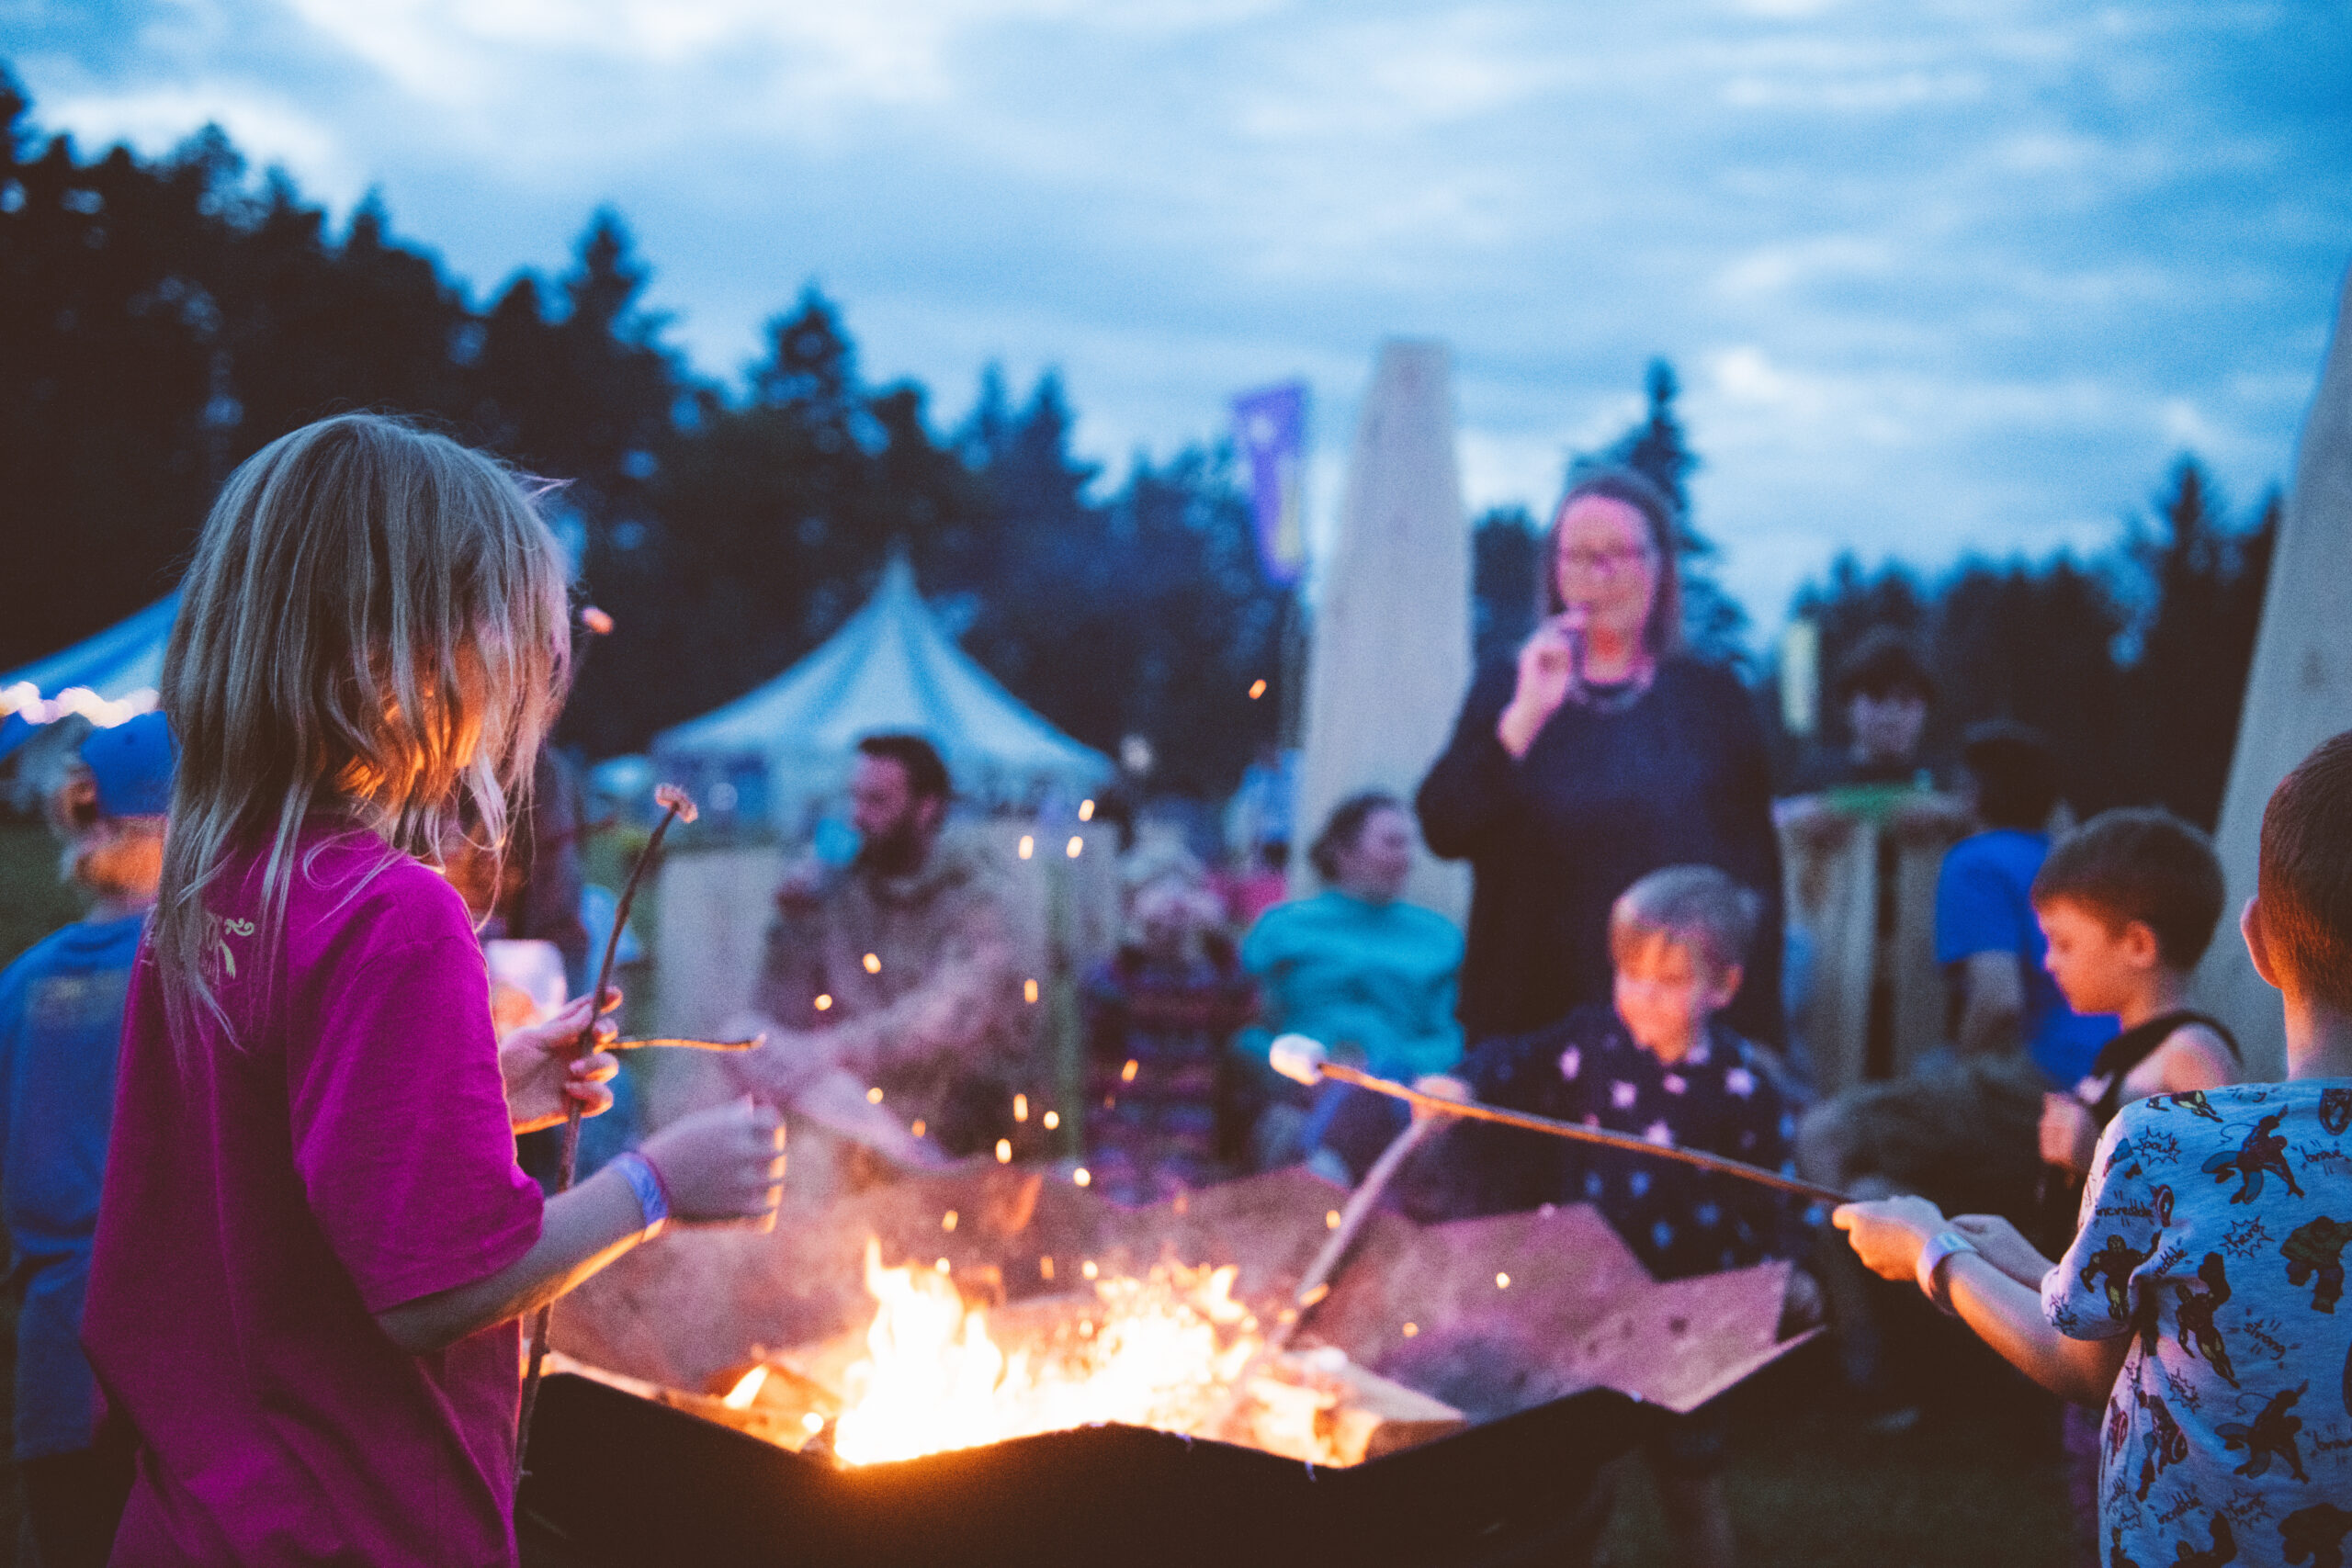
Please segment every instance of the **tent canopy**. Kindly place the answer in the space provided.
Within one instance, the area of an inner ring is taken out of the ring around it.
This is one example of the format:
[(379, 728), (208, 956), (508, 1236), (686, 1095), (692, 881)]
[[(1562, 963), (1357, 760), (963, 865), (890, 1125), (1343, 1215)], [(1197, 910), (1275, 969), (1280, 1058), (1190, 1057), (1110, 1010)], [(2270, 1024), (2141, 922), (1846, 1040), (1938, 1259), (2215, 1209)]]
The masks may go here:
[[(70, 712), (81, 713), (100, 724), (116, 723), (153, 705), (165, 648), (179, 604), (177, 591), (130, 617), (76, 645), (34, 663), (0, 675), (0, 695), (6, 695), (6, 718), (0, 718), (0, 757), (5, 757), (38, 731), (40, 723)], [(51, 711), (62, 693), (86, 693), (95, 702), (69, 699), (62, 711)]]
[(900, 558), (889, 563), (871, 601), (828, 641), (786, 672), (732, 703), (657, 736), (652, 752), (662, 776), (686, 785), (716, 811), (762, 817), (790, 832), (806, 828), (811, 808), (841, 789), (860, 738), (883, 730), (921, 733), (940, 749), (962, 795), (989, 804), (1018, 803), (1045, 791), (1081, 793), (1102, 784), (1114, 772), (1110, 759), (1066, 736), (1013, 697), (946, 635), (920, 597), (911, 568)]

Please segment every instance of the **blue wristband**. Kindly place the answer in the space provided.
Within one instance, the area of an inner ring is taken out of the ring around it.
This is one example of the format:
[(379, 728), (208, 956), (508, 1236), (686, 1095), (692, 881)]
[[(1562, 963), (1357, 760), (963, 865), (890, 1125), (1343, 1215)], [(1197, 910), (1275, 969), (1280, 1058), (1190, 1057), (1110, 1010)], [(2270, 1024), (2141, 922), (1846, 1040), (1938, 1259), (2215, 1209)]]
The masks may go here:
[(639, 1201), (644, 1224), (643, 1235), (648, 1239), (660, 1234), (669, 1223), (671, 1213), (666, 1188), (658, 1171), (645, 1156), (635, 1151), (628, 1151), (615, 1158), (609, 1166), (628, 1183)]

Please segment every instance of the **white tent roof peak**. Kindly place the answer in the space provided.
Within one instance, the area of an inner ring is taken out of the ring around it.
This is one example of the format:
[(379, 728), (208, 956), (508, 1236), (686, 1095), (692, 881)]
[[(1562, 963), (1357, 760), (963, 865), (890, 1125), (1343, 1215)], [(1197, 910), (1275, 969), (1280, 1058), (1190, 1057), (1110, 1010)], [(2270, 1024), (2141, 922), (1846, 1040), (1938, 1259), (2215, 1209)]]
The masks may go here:
[(860, 739), (878, 731), (908, 731), (924, 735), (941, 749), (961, 792), (993, 798), (1012, 797), (1040, 783), (1085, 788), (1112, 773), (1110, 760), (1068, 737), (1012, 695), (948, 637), (920, 595), (912, 569), (902, 554), (893, 554), (870, 600), (827, 641), (786, 671), (736, 701), (666, 731), (655, 739), (655, 755), (672, 768), (760, 758), (767, 762), (771, 807), (781, 818), (794, 802), (836, 787)]

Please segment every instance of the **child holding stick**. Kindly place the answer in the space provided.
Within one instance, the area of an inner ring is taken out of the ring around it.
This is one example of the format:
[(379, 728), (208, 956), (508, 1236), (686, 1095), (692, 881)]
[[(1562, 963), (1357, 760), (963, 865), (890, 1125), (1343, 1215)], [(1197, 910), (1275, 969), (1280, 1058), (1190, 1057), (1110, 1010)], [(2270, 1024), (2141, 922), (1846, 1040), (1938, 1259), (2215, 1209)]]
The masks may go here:
[[(1761, 901), (1717, 868), (1696, 865), (1665, 868), (1638, 880), (1613, 903), (1609, 922), (1614, 1006), (1580, 1008), (1545, 1031), (1482, 1043), (1460, 1070), (1475, 1100), (1785, 1170), (1788, 1167), (1791, 1119), (1763, 1053), (1725, 1025), (1720, 1015), (1739, 988)], [(1555, 1201), (1592, 1203), (1657, 1280), (1673, 1280), (1747, 1266), (1792, 1253), (1795, 1235), (1788, 1201), (1764, 1188), (1637, 1156), (1483, 1127), (1457, 1132), (1455, 1157), (1477, 1210), (1495, 1213)], [(1645, 1441), (1678, 1562), (1724, 1568), (1735, 1561), (1731, 1517), (1724, 1483), (1728, 1423), (1719, 1402), (1685, 1416), (1657, 1415)], [(1792, 1275), (1790, 1294), (1800, 1316), (1818, 1314), (1810, 1277)]]
[[(683, 1121), (568, 1193), (547, 1201), (514, 1164), (514, 1128), (559, 1118), (571, 1077), (539, 1040), (502, 1066), (482, 960), (460, 897), (433, 865), (459, 810), (496, 844), (565, 689), (569, 654), (564, 575), (557, 547), (512, 476), (482, 455), (385, 419), (355, 415), (315, 423), (272, 443), (231, 477), (199, 539), (165, 659), (162, 699), (181, 743), (158, 909), (132, 979), (83, 1337), (110, 1412), (137, 1443), (137, 1478), (115, 1542), (117, 1562), (511, 1564), (521, 1314), (567, 1290), (673, 1218), (718, 1222), (774, 1213), (782, 1134), (775, 1111), (744, 1101)], [(558, 1021), (585, 1028), (584, 1000)]]
[(1833, 1216), (1866, 1265), (1886, 1278), (1911, 1278), (2013, 1363), (2063, 1397), (2107, 1407), (2098, 1500), (2100, 1542), (2108, 1565), (2340, 1563), (2352, 1517), (2352, 1313), (2340, 1312), (2346, 1244), (2352, 1241), (2352, 732), (2323, 743), (2273, 793), (2261, 827), (2258, 891), (2242, 914), (2242, 931), (2256, 970), (2284, 995), (2288, 1081), (2155, 1095), (2124, 1106), (2097, 1142), (2077, 1236), (2054, 1267), (2005, 1221), (1976, 1215), (1948, 1222), (1931, 1202), (1912, 1196), (1843, 1206)]

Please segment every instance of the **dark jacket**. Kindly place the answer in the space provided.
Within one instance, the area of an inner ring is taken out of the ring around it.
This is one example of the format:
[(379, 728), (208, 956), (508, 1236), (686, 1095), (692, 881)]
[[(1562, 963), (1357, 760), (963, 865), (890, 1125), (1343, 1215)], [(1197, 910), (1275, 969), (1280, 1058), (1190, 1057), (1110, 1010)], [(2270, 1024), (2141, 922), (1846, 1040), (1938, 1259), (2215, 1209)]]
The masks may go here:
[(1640, 876), (1673, 864), (1715, 865), (1764, 898), (1765, 911), (1739, 992), (1724, 1021), (1740, 1034), (1779, 1048), (1787, 1039), (1781, 997), (1782, 924), (1781, 873), (1763, 736), (1747, 692), (1729, 672), (1683, 657), (1663, 661), (1649, 691), (1620, 712), (1566, 704), (1543, 728), (1523, 759), (1513, 760), (1496, 737), (1496, 725), (1515, 687), (1515, 665), (1494, 664), (1473, 683), (1452, 740), (1421, 785), (1416, 801), (1424, 839), (1438, 856), (1469, 860), (1476, 874), (1459, 1013), (1470, 1040), (1529, 1032), (1612, 997), (1607, 922), (1613, 899)]

